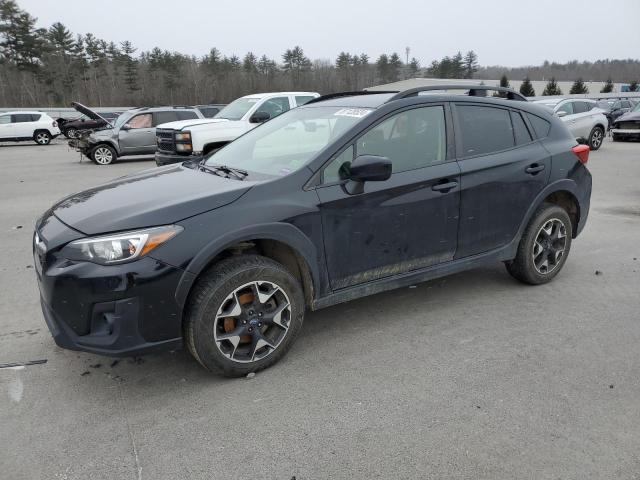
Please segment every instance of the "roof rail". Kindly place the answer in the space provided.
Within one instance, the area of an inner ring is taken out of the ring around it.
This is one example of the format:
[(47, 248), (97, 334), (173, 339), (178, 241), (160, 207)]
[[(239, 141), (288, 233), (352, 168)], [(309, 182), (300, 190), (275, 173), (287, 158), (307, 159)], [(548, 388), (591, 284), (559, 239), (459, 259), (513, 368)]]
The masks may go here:
[(430, 91), (451, 90), (468, 90), (468, 96), (475, 96), (486, 97), (486, 93), (488, 90), (506, 93), (505, 98), (511, 100), (524, 101), (528, 101), (526, 97), (510, 88), (471, 84), (466, 85), (446, 84), (441, 85), (433, 85), (413, 88), (399, 92), (388, 100), (386, 103), (400, 99), (415, 96), (422, 92)]
[(397, 90), (393, 91), (357, 91), (341, 92), (323, 95), (315, 98), (303, 104), (306, 105), (332, 99), (344, 97), (364, 95), (378, 94), (399, 93)]

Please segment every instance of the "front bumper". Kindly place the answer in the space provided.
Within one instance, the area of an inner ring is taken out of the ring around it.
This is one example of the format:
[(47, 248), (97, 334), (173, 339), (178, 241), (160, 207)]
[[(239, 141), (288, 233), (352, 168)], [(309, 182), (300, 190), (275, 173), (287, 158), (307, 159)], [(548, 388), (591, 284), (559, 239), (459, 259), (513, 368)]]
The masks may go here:
[(204, 157), (201, 155), (194, 155), (196, 154), (186, 155), (174, 154), (156, 151), (155, 157), (156, 165), (161, 166), (177, 163), (181, 163), (187, 161), (199, 162)]
[[(182, 310), (175, 299), (175, 292), (184, 271), (147, 256), (133, 262), (109, 266), (104, 266), (86, 262), (72, 262), (61, 257), (60, 250), (68, 241), (79, 234), (51, 216), (37, 233), (46, 243), (48, 247), (34, 248), (34, 259), (44, 318), (55, 341), (60, 347), (111, 356), (139, 355), (157, 351), (179, 348), (182, 343), (181, 332)], [(63, 241), (51, 237), (55, 235)]]
[(628, 129), (612, 128), (610, 131), (612, 135), (614, 135), (618, 137), (633, 138), (640, 138), (640, 129)]

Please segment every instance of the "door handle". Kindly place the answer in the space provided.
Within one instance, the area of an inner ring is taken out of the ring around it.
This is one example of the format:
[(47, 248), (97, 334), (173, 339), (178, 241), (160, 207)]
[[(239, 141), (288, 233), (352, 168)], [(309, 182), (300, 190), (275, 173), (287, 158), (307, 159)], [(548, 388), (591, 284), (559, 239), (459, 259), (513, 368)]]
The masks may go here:
[(533, 164), (531, 165), (525, 169), (525, 172), (532, 175), (535, 175), (545, 169), (545, 165)]
[(432, 190), (440, 192), (445, 193), (454, 188), (458, 186), (458, 182), (453, 181), (448, 183), (445, 179), (444, 183), (439, 183), (432, 186)]

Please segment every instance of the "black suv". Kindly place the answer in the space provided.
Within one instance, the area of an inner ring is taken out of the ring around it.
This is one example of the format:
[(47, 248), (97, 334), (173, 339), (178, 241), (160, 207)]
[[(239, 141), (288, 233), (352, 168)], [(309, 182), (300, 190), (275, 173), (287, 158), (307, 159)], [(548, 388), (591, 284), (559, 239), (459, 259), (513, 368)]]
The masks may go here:
[[(588, 217), (592, 177), (586, 168), (589, 146), (578, 145), (562, 121), (509, 89), (467, 86), (466, 95), (432, 92), (430, 87), (397, 93), (354, 93), (321, 97), (261, 125), (199, 163), (175, 164), (131, 175), (63, 199), (37, 220), (33, 249), (44, 316), (58, 346), (119, 357), (177, 348), (184, 343), (203, 367), (232, 377), (268, 367), (285, 354), (301, 331), (304, 312), (491, 263), (504, 262), (510, 275), (533, 286), (551, 281), (564, 266), (573, 240), (582, 230)], [(486, 90), (497, 90), (508, 98), (486, 98)]]

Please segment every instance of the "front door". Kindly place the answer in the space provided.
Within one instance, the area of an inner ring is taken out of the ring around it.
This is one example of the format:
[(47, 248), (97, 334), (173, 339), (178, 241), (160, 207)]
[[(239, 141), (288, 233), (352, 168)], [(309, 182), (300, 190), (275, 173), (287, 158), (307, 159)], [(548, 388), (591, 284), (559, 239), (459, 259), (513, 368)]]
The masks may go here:
[(515, 237), (521, 222), (539, 192), (546, 186), (551, 168), (551, 161), (548, 153), (539, 141), (534, 140), (522, 116), (518, 111), (482, 105), (456, 104), (455, 108), (457, 149), (461, 173), (461, 206), (457, 258), (483, 253), (505, 245)]
[[(426, 267), (451, 260), (456, 252), (459, 206), (459, 166), (447, 154), (447, 125), (444, 105), (432, 105), (408, 109), (391, 115), (371, 128), (345, 149), (323, 170), (323, 184), (317, 188), (321, 211), (326, 260), (331, 286), (335, 290)], [(363, 193), (349, 195), (344, 186), (348, 163), (363, 153), (388, 157), (392, 161), (393, 173), (387, 181), (365, 183)]]
[(119, 144), (122, 155), (127, 155), (151, 153), (155, 151), (156, 140), (155, 135), (155, 129), (153, 126), (153, 118), (151, 113), (143, 113), (134, 116), (119, 130)]

